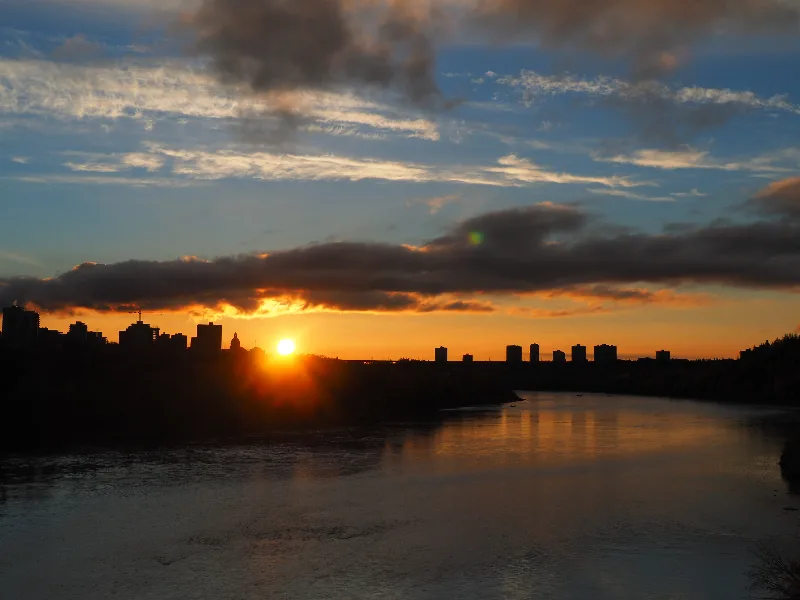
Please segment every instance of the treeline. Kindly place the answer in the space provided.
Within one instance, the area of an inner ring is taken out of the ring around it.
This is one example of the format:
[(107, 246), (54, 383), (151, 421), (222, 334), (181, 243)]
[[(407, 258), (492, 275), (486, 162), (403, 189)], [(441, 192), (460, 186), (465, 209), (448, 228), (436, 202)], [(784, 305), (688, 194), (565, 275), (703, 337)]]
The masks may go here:
[(6, 354), (0, 362), (0, 445), (6, 449), (34, 449), (74, 444), (111, 444), (131, 442), (167, 442), (253, 434), (278, 429), (338, 426), (404, 419), (432, 418), (442, 409), (467, 405), (498, 403), (516, 399), (506, 381), (487, 372), (457, 373), (425, 362), (357, 363), (311, 357), (269, 362), (257, 354), (227, 352), (206, 358), (184, 354), (127, 355), (113, 349), (89, 349), (79, 352), (41, 354)]

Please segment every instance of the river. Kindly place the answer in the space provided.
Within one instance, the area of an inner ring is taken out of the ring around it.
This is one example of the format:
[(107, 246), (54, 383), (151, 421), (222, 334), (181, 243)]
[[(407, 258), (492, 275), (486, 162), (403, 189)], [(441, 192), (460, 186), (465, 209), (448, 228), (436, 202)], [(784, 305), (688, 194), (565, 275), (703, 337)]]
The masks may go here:
[(8, 457), (0, 462), (0, 597), (15, 600), (205, 599), (417, 599), (734, 600), (745, 597), (754, 543), (792, 544), (800, 530), (799, 513), (784, 509), (800, 505), (788, 492), (777, 467), (782, 439), (757, 423), (770, 414), (762, 409), (622, 396), (527, 393), (515, 406), (447, 412), (440, 424), (397, 424), (373, 429), (284, 435), (270, 441), (145, 451), (88, 451), (40, 457)]

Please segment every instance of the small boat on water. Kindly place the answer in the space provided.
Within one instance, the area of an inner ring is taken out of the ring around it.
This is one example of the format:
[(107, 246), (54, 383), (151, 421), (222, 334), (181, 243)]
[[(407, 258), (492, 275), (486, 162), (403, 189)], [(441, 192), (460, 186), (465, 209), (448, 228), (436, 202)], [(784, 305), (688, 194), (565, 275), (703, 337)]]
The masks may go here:
[(510, 404), (510, 407), (516, 407), (516, 404)]

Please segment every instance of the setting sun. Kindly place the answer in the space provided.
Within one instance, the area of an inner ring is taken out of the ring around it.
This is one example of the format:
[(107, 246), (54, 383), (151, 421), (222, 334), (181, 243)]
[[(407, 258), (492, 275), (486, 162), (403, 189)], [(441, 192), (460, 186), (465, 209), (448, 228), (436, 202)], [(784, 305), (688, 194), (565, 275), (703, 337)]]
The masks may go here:
[(293, 354), (295, 351), (295, 344), (293, 340), (289, 339), (283, 339), (278, 342), (277, 349), (278, 353), (283, 356), (287, 356)]

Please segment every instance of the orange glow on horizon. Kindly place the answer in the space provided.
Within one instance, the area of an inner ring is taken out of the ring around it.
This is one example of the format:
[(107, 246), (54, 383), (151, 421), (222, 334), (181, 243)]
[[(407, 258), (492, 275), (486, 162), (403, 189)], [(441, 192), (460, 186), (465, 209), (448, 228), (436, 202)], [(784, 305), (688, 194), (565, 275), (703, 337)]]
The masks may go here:
[[(511, 310), (524, 304), (553, 311), (570, 310), (572, 300), (552, 299), (545, 303), (533, 298), (500, 300), (490, 297), (502, 309), (492, 313), (435, 312), (431, 313), (357, 313), (310, 311), (279, 313), (269, 318), (215, 315), (214, 321), (222, 325), (225, 343), (237, 330), (243, 348), (251, 348), (268, 339), (269, 353), (278, 356), (275, 343), (289, 337), (303, 353), (344, 359), (391, 360), (402, 358), (433, 359), (433, 347), (448, 346), (451, 360), (459, 360), (462, 354), (469, 353), (477, 360), (504, 360), (506, 345), (539, 343), (542, 360), (548, 360), (554, 348), (569, 351), (573, 344), (580, 343), (590, 348), (597, 343), (617, 344), (620, 357), (653, 356), (657, 349), (668, 349), (675, 358), (737, 357), (739, 351), (798, 329), (796, 296), (771, 292), (750, 292), (697, 288), (688, 293), (714, 295), (718, 301), (708, 303), (623, 305), (611, 306), (607, 312), (581, 313), (557, 318), (515, 313)], [(73, 314), (42, 314), (42, 326), (65, 332), (76, 319), (86, 322), (92, 331), (101, 331), (112, 343), (136, 317), (127, 313), (105, 313), (82, 311)], [(144, 313), (144, 320), (164, 332), (194, 336), (200, 318), (188, 312)]]

